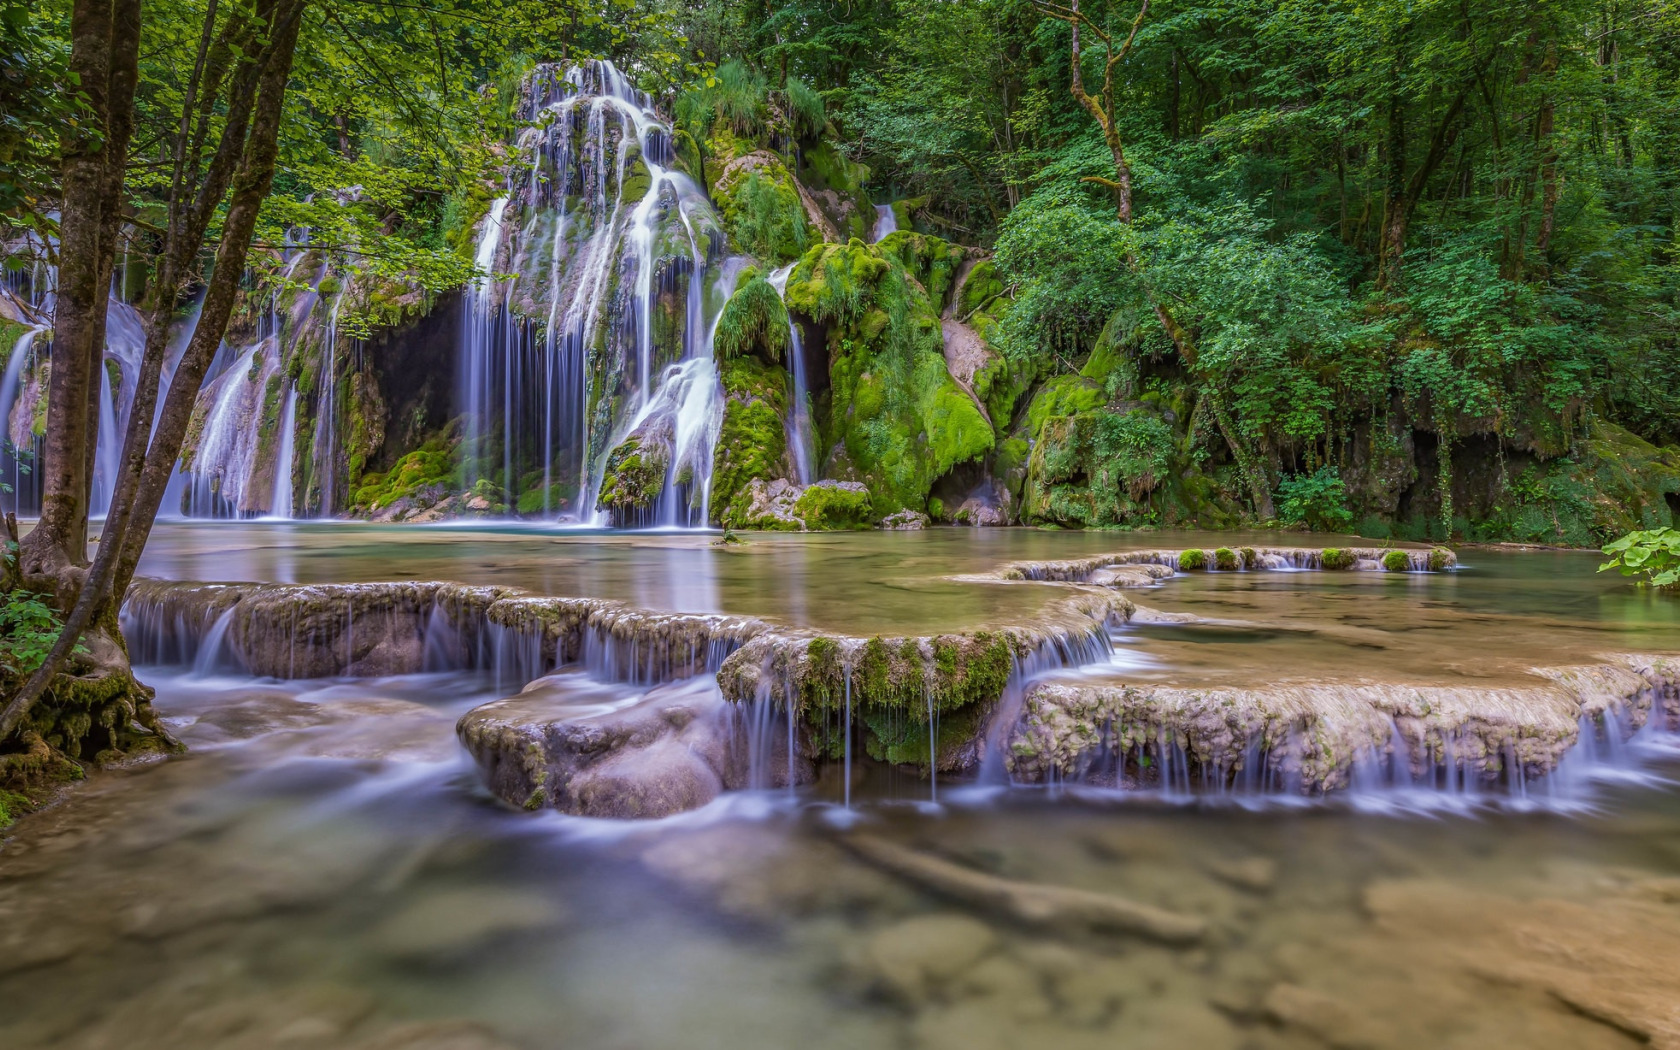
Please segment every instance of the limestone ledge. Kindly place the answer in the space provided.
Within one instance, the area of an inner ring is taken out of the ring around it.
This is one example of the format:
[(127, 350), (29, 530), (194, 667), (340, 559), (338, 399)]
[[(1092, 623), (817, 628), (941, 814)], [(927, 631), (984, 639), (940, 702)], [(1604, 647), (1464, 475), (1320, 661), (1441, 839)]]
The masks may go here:
[(1426, 572), (1451, 570), (1458, 565), (1455, 553), (1445, 548), (1301, 547), (1224, 547), (1212, 549), (1147, 549), (1116, 552), (1079, 559), (1012, 562), (990, 576), (994, 578), (1043, 582), (1086, 583), (1110, 586), (1145, 586), (1180, 571), (1254, 571), (1277, 570)]
[(1165, 748), (1191, 763), (1193, 782), (1272, 784), (1311, 794), (1349, 787), (1362, 768), (1392, 779), (1409, 774), (1413, 782), (1433, 784), (1447, 770), (1463, 784), (1517, 782), (1550, 774), (1585, 733), (1605, 732), (1613, 741), (1656, 720), (1667, 729), (1680, 729), (1680, 658), (1623, 654), (1600, 665), (1535, 669), (1536, 685), (1516, 688), (1426, 687), (1384, 684), (1236, 689), (1183, 689), (1163, 686), (1040, 684), (1029, 689), (1008, 741), (1007, 765), (1019, 781), (1088, 778), (1104, 763), (1113, 767), (1100, 774), (1121, 781), (1159, 776)]
[(747, 641), (724, 661), (716, 676), (725, 698), (737, 704), (761, 703), (797, 717), (812, 748), (834, 759), (844, 744), (846, 719), (861, 727), (865, 751), (878, 760), (955, 771), (975, 767), (982, 756), (993, 714), (1009, 683), (1027, 665), (1072, 665), (1095, 657), (1106, 648), (1106, 627), (1127, 620), (1137, 610), (1129, 600), (1111, 590), (1083, 589), (1051, 604), (1031, 624), (927, 636), (851, 637), (803, 629), (767, 630)]
[(428, 670), (491, 669), (522, 684), (562, 666), (579, 663), (622, 681), (664, 681), (714, 670), (728, 651), (768, 626), (748, 617), (644, 611), (613, 600), (541, 596), (515, 588), (428, 582), (315, 584), (205, 584), (137, 579), (122, 612), (124, 632), (136, 662), (231, 667), (250, 674), (283, 679), (404, 674)]

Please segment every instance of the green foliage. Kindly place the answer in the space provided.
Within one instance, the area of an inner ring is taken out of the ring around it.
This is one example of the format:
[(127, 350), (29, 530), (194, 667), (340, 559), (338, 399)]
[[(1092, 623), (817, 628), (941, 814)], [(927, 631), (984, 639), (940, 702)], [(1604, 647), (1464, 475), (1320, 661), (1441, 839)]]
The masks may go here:
[(769, 115), (768, 99), (769, 89), (765, 77), (739, 58), (733, 58), (718, 66), (712, 75), (678, 97), (676, 108), (677, 121), (697, 140), (704, 140), (715, 126), (724, 126), (738, 136), (756, 140), (764, 135)]
[(1352, 551), (1341, 548), (1325, 548), (1321, 553), (1321, 559), (1320, 563), (1323, 569), (1329, 571), (1344, 571), (1352, 569), (1358, 560)]
[(1660, 588), (1680, 588), (1680, 530), (1669, 527), (1633, 532), (1604, 546), (1601, 550), (1611, 558), (1599, 567), (1600, 572), (1614, 568), (1625, 576), (1641, 578), (1641, 582)]
[(785, 421), (789, 394), (785, 371), (754, 356), (735, 356), (720, 362), (720, 377), (725, 396), (725, 408), (714, 455), (711, 504), (717, 523), (728, 529), (759, 527), (749, 516), (751, 504), (749, 486), (754, 479), (772, 479), (783, 475), (786, 452)]
[(821, 134), (827, 123), (826, 105), (820, 93), (796, 77), (789, 77), (784, 89), (788, 112), (787, 116), (795, 137), (801, 139), (811, 139)]
[(1406, 551), (1396, 549), (1385, 552), (1382, 558), (1382, 564), (1385, 570), (1391, 572), (1407, 572), (1410, 568), (1410, 557)]
[(0, 595), (0, 679), (22, 680), (42, 664), (57, 641), (63, 625), (58, 613), (38, 593), (19, 589)]
[(1279, 517), (1285, 524), (1302, 525), (1314, 531), (1344, 531), (1351, 525), (1352, 516), (1346, 505), (1346, 491), (1338, 471), (1334, 466), (1325, 466), (1310, 474), (1299, 474), (1285, 478), (1279, 485), (1276, 496)]
[(1207, 566), (1206, 552), (1201, 549), (1186, 549), (1180, 553), (1178, 560), (1178, 569), (1188, 572), (1204, 570)]
[(0, 6), (0, 95), (7, 101), (0, 109), (0, 220), (44, 228), (48, 227), (46, 198), (55, 174), (57, 145), (63, 123), (75, 119), (82, 102), (74, 95), (58, 88), (67, 80), (68, 43), (52, 35), (37, 19), (45, 12), (34, 5), (10, 3)]
[(789, 341), (788, 316), (780, 295), (772, 284), (760, 276), (754, 274), (745, 278), (726, 304), (717, 323), (713, 344), (715, 353), (723, 360), (756, 352), (769, 363), (780, 363)]
[(866, 530), (872, 528), (875, 518), (869, 492), (843, 488), (836, 484), (819, 482), (806, 488), (795, 504), (795, 513), (810, 530)]

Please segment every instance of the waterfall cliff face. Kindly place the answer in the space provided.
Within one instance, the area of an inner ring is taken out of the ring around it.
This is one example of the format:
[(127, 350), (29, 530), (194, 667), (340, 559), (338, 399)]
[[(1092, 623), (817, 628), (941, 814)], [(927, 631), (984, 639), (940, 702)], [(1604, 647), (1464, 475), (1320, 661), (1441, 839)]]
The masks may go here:
[(508, 279), (479, 281), (466, 297), (459, 384), (468, 485), (490, 482), (519, 513), (593, 524), (703, 526), (722, 398), (710, 354), (710, 328), (733, 279), (720, 222), (701, 187), (675, 164), (671, 132), (650, 102), (608, 61), (572, 67), (539, 66), (526, 82), (527, 128), (519, 137), (504, 196), (494, 201), (480, 229), (478, 264)]
[[(18, 332), (0, 351), (0, 452), (0, 478), (12, 491), (0, 494), (4, 509), (26, 517), (39, 513), (41, 490), (40, 464), (49, 373), (50, 326), (55, 305), (57, 268), (39, 261), (33, 266), (6, 274), (0, 325)], [(113, 295), (107, 310), (106, 339), (98, 403), (99, 429), (92, 482), (91, 511), (98, 518), (108, 512), (144, 345), (143, 322), (139, 311), (120, 296), (120, 276), (113, 279)]]

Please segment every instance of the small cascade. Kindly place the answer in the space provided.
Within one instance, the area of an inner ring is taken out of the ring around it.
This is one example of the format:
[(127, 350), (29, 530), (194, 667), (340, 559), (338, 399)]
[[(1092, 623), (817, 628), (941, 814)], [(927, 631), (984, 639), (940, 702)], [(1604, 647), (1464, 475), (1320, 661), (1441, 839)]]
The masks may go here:
[(723, 400), (710, 359), (707, 276), (724, 251), (722, 228), (703, 190), (674, 164), (670, 130), (642, 94), (608, 61), (570, 67), (540, 66), (526, 83), (528, 127), (520, 135), (506, 196), (496, 199), (481, 228), (475, 261), (483, 272), (511, 272), (511, 281), (479, 279), (468, 294), (460, 366), (467, 483), (493, 483), (519, 512), (587, 524), (606, 524), (600, 500), (611, 452), (650, 425), (671, 430), (673, 447), (663, 491), (643, 503), (642, 525), (703, 526), (710, 486), (711, 452)]
[[(6, 273), (3, 296), (24, 307), (24, 316), (41, 319), (10, 348), (0, 386), (0, 420), (4, 441), (0, 443), (0, 472), (12, 490), (5, 503), (20, 516), (37, 514), (40, 506), (42, 437), (36, 433), (48, 394), (45, 369), (50, 347), (50, 322), (56, 302), (57, 267), (39, 261), (33, 268)], [(97, 408), (98, 432), (94, 456), (90, 507), (93, 517), (103, 517), (108, 511), (120, 464), (121, 451), (144, 348), (144, 323), (138, 310), (118, 296), (120, 276), (113, 272), (113, 292), (107, 308), (105, 348)]]
[(898, 230), (896, 213), (891, 205), (875, 205), (877, 217), (872, 234), (872, 243), (877, 243)]
[(333, 517), (336, 504), (335, 481), (338, 473), (339, 441), (337, 432), (339, 351), (338, 321), (344, 293), (341, 289), (331, 303), (322, 346), (320, 370), (317, 377), (318, 390), (314, 433), (310, 456), (311, 475), (319, 497), (314, 502), (320, 517)]
[(4, 472), (0, 479), (10, 488), (6, 498), (11, 510), (22, 513), (24, 506), (24, 492), (35, 493), (34, 471), (40, 459), (42, 437), (35, 433), (33, 405), (45, 392), (37, 389), (30, 398), (22, 398), (26, 375), (36, 375), (38, 337), (48, 330), (44, 325), (27, 330), (12, 347), (0, 385), (0, 424), (3, 428), (0, 464)]
[[(814, 463), (815, 430), (811, 416), (810, 392), (807, 376), (807, 365), (800, 327), (793, 319), (790, 312), (788, 320), (789, 346), (787, 355), (792, 382), (792, 408), (787, 421), (789, 447), (793, 452), (798, 483), (808, 486), (818, 479)], [(785, 300), (787, 282), (795, 264), (789, 264), (771, 273), (769, 282)]]
[[(280, 463), (289, 463), (289, 447), (267, 461), (277, 476), (272, 482), (261, 476), (262, 453), (276, 436), (265, 408), (278, 403), (282, 385), (280, 352), (276, 340), (267, 339), (243, 350), (229, 367), (207, 385), (196, 410), (192, 428), (197, 437), (195, 446), (183, 455), (182, 469), (187, 482), (181, 505), (183, 514), (195, 517), (251, 517), (271, 512), (280, 474), (287, 477), (286, 507), (290, 508), (289, 469), (281, 469)], [(281, 423), (281, 445), (290, 444), (290, 396), (287, 397), (288, 415)]]
[(273, 487), (268, 516), (274, 518), (291, 519), (294, 514), (293, 487), (293, 462), (295, 454), (296, 389), (287, 381), (285, 398), (280, 418), (280, 433), (273, 471)]

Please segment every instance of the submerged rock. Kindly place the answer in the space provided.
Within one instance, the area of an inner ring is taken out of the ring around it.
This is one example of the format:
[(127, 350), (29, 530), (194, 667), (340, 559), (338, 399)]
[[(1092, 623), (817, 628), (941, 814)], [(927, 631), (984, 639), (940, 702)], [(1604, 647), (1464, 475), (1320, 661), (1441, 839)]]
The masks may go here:
[(943, 772), (974, 768), (982, 759), (1000, 699), (1021, 661), (1038, 658), (1063, 660), (1088, 650), (1093, 655), (1103, 643), (1101, 630), (1112, 621), (1124, 621), (1135, 609), (1128, 600), (1113, 592), (1087, 591), (1049, 606), (1040, 622), (1026, 625), (928, 637), (843, 637), (808, 631), (764, 631), (741, 646), (719, 668), (718, 681), (726, 698), (739, 704), (762, 703), (797, 716), (812, 737), (827, 742), (824, 758), (842, 758), (846, 725), (856, 725), (865, 751), (873, 758), (895, 764), (913, 764)]

